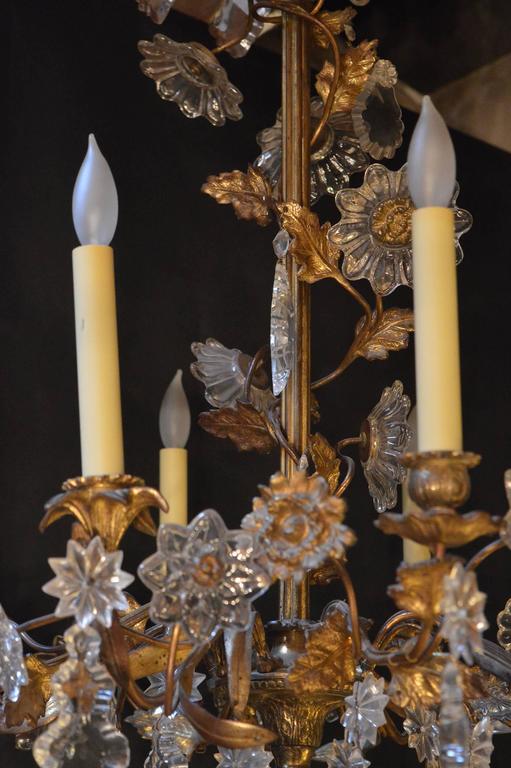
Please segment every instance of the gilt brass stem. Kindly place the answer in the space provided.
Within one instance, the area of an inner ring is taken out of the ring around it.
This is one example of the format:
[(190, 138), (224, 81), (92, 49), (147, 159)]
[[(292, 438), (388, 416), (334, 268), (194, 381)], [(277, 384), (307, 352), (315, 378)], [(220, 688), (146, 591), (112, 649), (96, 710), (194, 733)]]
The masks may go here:
[[(283, 199), (308, 206), (310, 198), (310, 67), (308, 51), (308, 28), (305, 20), (283, 10), (282, 21), (282, 90), (283, 158), (282, 183)], [(296, 352), (295, 365), (282, 398), (282, 425), (289, 442), (300, 456), (307, 450), (310, 424), (310, 285), (298, 279), (298, 266), (289, 254), (286, 263), (289, 279), (291, 296), (296, 322)], [(309, 612), (309, 601), (307, 579), (297, 585), (292, 579), (281, 583), (280, 604), (280, 620), (289, 620), (308, 617)], [(296, 467), (287, 453), (281, 450), (281, 469), (288, 477), (294, 474)]]

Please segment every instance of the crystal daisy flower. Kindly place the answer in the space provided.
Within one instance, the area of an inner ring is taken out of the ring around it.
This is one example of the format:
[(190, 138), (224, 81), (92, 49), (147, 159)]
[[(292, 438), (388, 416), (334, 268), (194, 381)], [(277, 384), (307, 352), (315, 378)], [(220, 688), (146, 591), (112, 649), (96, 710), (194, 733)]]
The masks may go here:
[(426, 762), (427, 768), (432, 768), (438, 764), (439, 750), (439, 731), (436, 713), (421, 706), (413, 710), (408, 709), (405, 711), (406, 715), (403, 725), (405, 731), (408, 735), (408, 746), (416, 751), (419, 762)]
[(346, 738), (348, 742), (357, 746), (362, 750), (368, 745), (376, 745), (378, 738), (378, 728), (384, 725), (386, 721), (385, 714), (385, 708), (389, 700), (388, 694), (383, 693), (386, 681), (382, 678), (377, 678), (371, 672), (361, 681), (354, 682), (353, 693), (345, 699), (346, 709), (342, 722), (346, 730)]
[(486, 601), (486, 595), (478, 590), (477, 579), (475, 573), (466, 571), (461, 563), (456, 562), (449, 575), (444, 578), (444, 592), (441, 604), (443, 619), (441, 630), (441, 635), (448, 641), (451, 654), (457, 659), (461, 658), (469, 665), (473, 665), (473, 652), (483, 653), (483, 642), (482, 633), (489, 626), (484, 614), (484, 608)]
[[(392, 171), (380, 164), (373, 164), (367, 168), (362, 185), (358, 188), (340, 190), (336, 196), (336, 204), (341, 214), (341, 220), (329, 230), (329, 239), (344, 255), (342, 270), (345, 277), (351, 280), (368, 279), (375, 293), (386, 296), (401, 285), (413, 286), (412, 261), (412, 216), (414, 206), (408, 191), (406, 165), (397, 171)], [(451, 203), (454, 214), (455, 231), (454, 235), (457, 264), (463, 259), (463, 253), (459, 241), (461, 235), (468, 231), (472, 224), (472, 217), (468, 212), (455, 206), (459, 188), (457, 184)]]

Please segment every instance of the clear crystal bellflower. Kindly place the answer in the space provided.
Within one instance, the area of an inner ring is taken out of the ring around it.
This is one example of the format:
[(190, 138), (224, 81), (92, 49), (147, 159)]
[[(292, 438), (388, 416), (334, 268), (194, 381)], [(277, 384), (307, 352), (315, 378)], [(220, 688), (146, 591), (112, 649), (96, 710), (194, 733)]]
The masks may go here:
[(469, 665), (473, 665), (473, 652), (483, 653), (482, 633), (489, 626), (484, 614), (484, 608), (486, 601), (486, 595), (478, 590), (476, 574), (472, 572), (466, 572), (461, 563), (456, 562), (449, 575), (444, 578), (444, 592), (441, 607), (444, 616), (440, 634), (448, 641), (451, 654), (457, 659), (462, 658)]
[(385, 388), (379, 401), (368, 416), (363, 429), (363, 441), (361, 452), (361, 461), (364, 473), (375, 508), (380, 514), (397, 504), (397, 488), (406, 476), (406, 469), (400, 462), (400, 458), (407, 449), (412, 434), (407, 422), (407, 417), (410, 410), (410, 399), (403, 392), (403, 384), (396, 380), (393, 385)]
[(406, 709), (406, 716), (403, 725), (405, 731), (408, 735), (408, 746), (416, 751), (417, 757), (420, 762), (426, 762), (427, 768), (432, 768), (438, 765), (439, 749), (439, 730), (436, 713), (419, 705), (415, 710)]
[(240, 749), (231, 749), (219, 747), (219, 752), (215, 754), (215, 758), (218, 764), (218, 768), (268, 768), (273, 759), (273, 755), (271, 751), (266, 751), (263, 746)]
[(78, 625), (83, 628), (96, 621), (106, 627), (111, 627), (112, 613), (115, 609), (122, 611), (129, 609), (129, 603), (122, 590), (132, 583), (134, 577), (120, 569), (123, 557), (123, 551), (106, 552), (101, 539), (98, 535), (85, 547), (73, 540), (68, 540), (66, 558), (50, 558), (48, 563), (57, 576), (43, 586), (43, 592), (60, 599), (54, 614), (61, 617), (74, 616)]
[(239, 106), (243, 98), (239, 90), (229, 82), (226, 72), (212, 52), (198, 42), (179, 43), (159, 33), (154, 36), (153, 41), (141, 40), (138, 45), (139, 50), (145, 58), (141, 63), (142, 73), (155, 81), (158, 94), (162, 99), (175, 102), (186, 117), (191, 118), (203, 116), (214, 126), (223, 126), (227, 119), (238, 120), (243, 116)]
[(315, 753), (313, 759), (319, 761), (327, 762), (327, 768), (368, 768), (371, 763), (365, 759), (361, 751), (358, 747), (352, 745), (345, 741), (341, 741), (334, 739), (333, 741), (320, 747)]
[(384, 725), (386, 721), (385, 714), (385, 709), (390, 697), (384, 693), (385, 683), (384, 678), (377, 678), (370, 672), (363, 680), (355, 682), (353, 686), (353, 693), (345, 699), (346, 709), (342, 722), (346, 730), (346, 740), (362, 749), (369, 745), (376, 745), (378, 738), (378, 728)]
[(23, 645), (15, 624), (7, 616), (2, 606), (0, 606), (0, 692), (0, 703), (4, 700), (15, 702), (19, 699), (20, 688), (28, 683), (28, 676), (23, 655)]
[(153, 620), (169, 625), (179, 622), (190, 639), (200, 642), (207, 640), (218, 627), (245, 629), (250, 621), (250, 603), (265, 591), (270, 583), (270, 578), (257, 559), (259, 554), (254, 545), (254, 536), (244, 531), (229, 531), (216, 510), (205, 510), (186, 526), (171, 524), (160, 526), (157, 539), (157, 551), (139, 566), (139, 577), (153, 593), (150, 611)]

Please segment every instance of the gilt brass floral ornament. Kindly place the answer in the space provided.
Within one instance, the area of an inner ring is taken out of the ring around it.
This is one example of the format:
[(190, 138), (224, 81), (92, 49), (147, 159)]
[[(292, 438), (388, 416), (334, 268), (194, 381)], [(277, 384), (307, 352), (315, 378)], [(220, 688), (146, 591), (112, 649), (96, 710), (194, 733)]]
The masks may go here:
[(198, 42), (180, 43), (174, 41), (159, 32), (154, 37), (152, 42), (144, 40), (139, 42), (138, 47), (144, 58), (140, 66), (145, 75), (155, 81), (158, 94), (162, 99), (175, 102), (186, 117), (191, 118), (203, 116), (214, 126), (224, 126), (226, 119), (235, 120), (241, 119), (242, 115), (239, 105), (243, 98), (239, 90), (229, 82), (225, 71), (211, 52)]
[(273, 474), (268, 487), (260, 486), (260, 496), (254, 499), (252, 512), (242, 519), (242, 528), (256, 534), (262, 551), (263, 562), (273, 579), (293, 578), (299, 581), (306, 570), (317, 567), (330, 557), (340, 559), (344, 557), (346, 548), (356, 541), (352, 531), (343, 524), (346, 508), (345, 501), (329, 495), (327, 482), (320, 476), (307, 477), (305, 471), (298, 471), (289, 479), (280, 473)]
[(444, 579), (444, 592), (441, 604), (441, 608), (444, 615), (441, 631), (442, 636), (448, 641), (450, 651), (454, 658), (461, 658), (470, 666), (473, 662), (473, 653), (483, 653), (483, 645), (482, 632), (489, 626), (484, 614), (484, 608), (486, 601), (486, 595), (478, 590), (475, 572), (466, 571), (461, 563), (456, 562)]
[[(335, 36), (343, 32), (347, 40), (352, 42), (355, 38), (354, 30), (351, 22), (357, 14), (356, 10), (349, 6), (335, 11), (323, 11), (318, 14), (317, 18), (327, 26), (331, 33)], [(324, 31), (315, 24), (312, 28), (312, 36), (315, 43), (322, 48), (327, 48), (329, 44), (328, 39)]]
[[(375, 293), (386, 296), (401, 285), (413, 286), (411, 219), (414, 208), (408, 191), (406, 165), (397, 171), (392, 171), (380, 164), (373, 164), (366, 170), (363, 183), (359, 188), (340, 190), (336, 196), (336, 204), (341, 214), (341, 221), (331, 228), (328, 235), (331, 242), (343, 255), (343, 275), (350, 280), (368, 279)], [(472, 216), (455, 205), (459, 189), (457, 185), (451, 203), (454, 210), (456, 259), (458, 263), (464, 258), (459, 239), (472, 226)]]
[(353, 682), (355, 678), (355, 663), (350, 632), (348, 628), (346, 615), (333, 606), (326, 614), (319, 625), (310, 631), (307, 637), (305, 653), (297, 658), (288, 676), (288, 684), (299, 694), (312, 693), (322, 690), (342, 690)]
[(334, 494), (337, 489), (339, 483), (340, 467), (340, 460), (337, 456), (336, 450), (329, 444), (328, 440), (319, 433), (310, 436), (309, 445), (310, 452), (317, 473), (326, 479), (331, 494)]
[(153, 620), (171, 626), (179, 622), (187, 636), (194, 642), (204, 642), (213, 636), (218, 627), (246, 629), (250, 621), (250, 603), (264, 592), (270, 583), (269, 577), (258, 561), (259, 553), (253, 536), (245, 531), (229, 531), (216, 511), (206, 509), (186, 526), (171, 524), (160, 526), (157, 541), (158, 550), (138, 567), (139, 577), (153, 593), (150, 611)]
[(442, 610), (442, 602), (444, 595), (444, 578), (451, 573), (454, 564), (459, 561), (450, 555), (441, 560), (433, 559), (412, 564), (404, 563), (397, 569), (398, 584), (393, 585), (388, 588), (388, 593), (394, 600), (400, 610), (410, 611), (418, 618), (429, 621), (441, 614)]
[(338, 266), (339, 254), (336, 248), (328, 241), (327, 236), (330, 227), (329, 222), (321, 225), (317, 215), (297, 203), (291, 202), (276, 205), (280, 217), (281, 225), (293, 239), (289, 249), (291, 254), (300, 266), (298, 275), (301, 280), (311, 284), (326, 278), (331, 278), (343, 281)]
[(262, 454), (270, 452), (276, 447), (277, 443), (268, 420), (263, 414), (250, 404), (240, 402), (233, 407), (227, 407), (204, 412), (199, 415), (199, 424), (203, 429), (216, 437), (230, 439), (240, 451), (254, 450)]
[[(335, 95), (333, 107), (333, 112), (346, 112), (351, 110), (355, 104), (357, 96), (362, 90), (377, 59), (377, 40), (361, 42), (358, 46), (349, 47), (342, 56), (341, 65), (341, 76)], [(322, 100), (326, 103), (334, 78), (334, 67), (329, 61), (325, 61), (323, 67), (317, 76), (315, 87)]]
[(60, 599), (54, 614), (61, 617), (74, 616), (79, 627), (84, 628), (96, 621), (105, 627), (111, 627), (112, 615), (115, 609), (122, 611), (129, 608), (128, 601), (122, 590), (133, 582), (133, 576), (121, 570), (123, 555), (122, 551), (110, 552), (106, 551), (98, 535), (84, 548), (77, 542), (69, 539), (65, 558), (50, 558), (48, 563), (57, 576), (43, 587), (43, 591)]
[(373, 312), (370, 323), (364, 315), (357, 324), (355, 331), (355, 337), (350, 352), (355, 357), (362, 357), (370, 361), (387, 359), (390, 352), (400, 351), (408, 348), (409, 335), (414, 331), (414, 318), (412, 309), (395, 307), (383, 311), (379, 316), (377, 312)]
[(386, 534), (394, 534), (428, 546), (433, 549), (437, 543), (443, 544), (448, 548), (455, 548), (460, 547), (478, 538), (499, 533), (500, 518), (491, 517), (488, 513), (476, 511), (464, 514), (451, 514), (447, 512), (425, 512), (418, 510), (406, 516), (387, 512), (381, 514), (374, 524)]
[(131, 525), (138, 530), (152, 536), (156, 536), (156, 528), (149, 508), (166, 511), (167, 507), (165, 500), (155, 489), (146, 487), (141, 479), (127, 475), (98, 477), (80, 477), (66, 481), (63, 486), (64, 492), (51, 498), (45, 506), (45, 514), (40, 524), (41, 532), (64, 516), (73, 516), (80, 527), (80, 540), (89, 540), (96, 536), (100, 537), (106, 549), (111, 552), (117, 550), (121, 540)]
[(237, 217), (244, 220), (255, 220), (260, 226), (266, 226), (272, 219), (271, 212), (273, 207), (272, 190), (270, 183), (260, 169), (249, 166), (246, 174), (238, 170), (222, 173), (217, 176), (209, 176), (202, 187), (202, 191), (210, 196), (220, 204), (231, 204)]
[[(26, 669), (27, 679), (16, 702), (9, 700), (4, 704), (4, 718), (6, 730), (21, 728), (34, 729), (45, 724), (47, 709), (52, 696), (52, 690), (51, 679), (56, 670), (56, 666), (51, 666), (36, 655), (28, 655), (23, 662)], [(11, 665), (17, 660), (13, 657), (10, 661)]]
[(403, 384), (397, 380), (392, 386), (385, 388), (379, 401), (368, 416), (362, 432), (361, 461), (370, 492), (376, 509), (380, 513), (395, 506), (397, 502), (397, 487), (406, 477), (406, 470), (400, 462), (400, 458), (407, 448), (411, 438), (411, 432), (407, 423), (407, 417), (410, 410), (410, 400), (403, 392)]

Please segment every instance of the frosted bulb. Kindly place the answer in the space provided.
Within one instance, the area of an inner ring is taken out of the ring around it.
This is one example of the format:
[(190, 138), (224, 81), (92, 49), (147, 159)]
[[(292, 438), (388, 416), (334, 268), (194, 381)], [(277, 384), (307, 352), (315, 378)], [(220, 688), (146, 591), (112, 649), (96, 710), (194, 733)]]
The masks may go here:
[(433, 206), (446, 207), (450, 205), (456, 181), (456, 159), (454, 149), (448, 129), (442, 117), (433, 104), (429, 96), (424, 96), (420, 116), (413, 133), (408, 152), (408, 165), (407, 169), (409, 190), (413, 201), (417, 208)]
[(78, 174), (73, 191), (72, 208), (74, 227), (79, 240), (82, 245), (91, 244), (109, 245), (114, 235), (117, 223), (118, 213), (118, 198), (115, 183), (109, 166), (98, 146), (93, 134), (90, 134), (87, 152)]
[(189, 436), (191, 420), (190, 411), (187, 398), (182, 383), (182, 370), (178, 370), (171, 382), (165, 394), (161, 404), (159, 416), (159, 425), (160, 433), (163, 444), (166, 448), (183, 448), (186, 444)]

